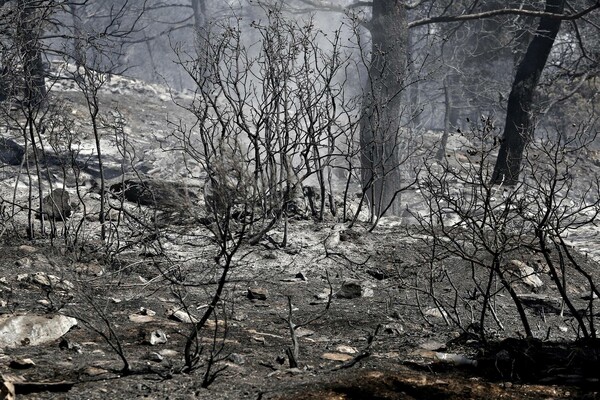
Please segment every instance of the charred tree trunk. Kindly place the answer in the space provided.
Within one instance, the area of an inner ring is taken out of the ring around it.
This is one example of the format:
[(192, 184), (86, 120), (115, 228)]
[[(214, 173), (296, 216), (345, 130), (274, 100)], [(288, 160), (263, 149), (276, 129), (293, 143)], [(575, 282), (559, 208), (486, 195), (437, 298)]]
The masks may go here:
[(192, 7), (194, 16), (194, 26), (197, 33), (204, 29), (206, 24), (206, 7), (205, 0), (191, 0)]
[(43, 104), (46, 98), (45, 77), (45, 73), (43, 63), (41, 45), (41, 22), (36, 14), (42, 12), (37, 2), (33, 2), (26, 0), (20, 0), (18, 4), (21, 12), (19, 22), (18, 30), (19, 44), (23, 61), (24, 91), (25, 99), (30, 108), (37, 108)]
[(77, 67), (84, 66), (83, 64), (85, 59), (85, 46), (83, 34), (83, 29), (82, 22), (81, 18), (79, 14), (79, 5), (75, 2), (69, 2), (69, 10), (71, 14), (73, 26), (73, 42), (72, 57)]
[[(518, 182), (523, 154), (528, 143), (532, 139), (534, 130), (532, 110), (534, 98), (534, 93), (561, 25), (561, 20), (558, 18), (542, 17), (534, 37), (530, 43), (524, 56), (517, 69), (508, 102), (506, 120), (502, 142), (492, 177), (492, 183), (513, 186)], [(565, 0), (547, 0), (545, 11), (558, 14), (564, 11)]]
[(399, 156), (400, 144), (399, 137), (401, 110), (401, 95), (404, 87), (407, 64), (406, 59), (408, 40), (407, 13), (402, 1), (396, 0), (374, 0), (372, 8), (372, 20), (370, 26), (372, 41), (371, 63), (369, 67), (369, 80), (362, 111), (360, 139), (361, 151), (362, 185), (370, 205), (373, 215), (379, 217), (391, 203), (390, 212), (395, 213), (400, 212), (400, 206), (395, 198), (398, 190), (401, 186), (399, 166)]

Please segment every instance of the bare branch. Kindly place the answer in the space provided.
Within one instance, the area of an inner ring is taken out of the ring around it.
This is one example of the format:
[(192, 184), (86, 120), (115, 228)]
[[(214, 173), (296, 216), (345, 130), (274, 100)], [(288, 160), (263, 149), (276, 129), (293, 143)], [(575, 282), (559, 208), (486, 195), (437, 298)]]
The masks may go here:
[(357, 1), (347, 6), (338, 5), (333, 2), (329, 1), (315, 0), (300, 0), (298, 1), (312, 8), (308, 8), (302, 9), (298, 8), (294, 13), (301, 13), (313, 11), (341, 12), (345, 12), (349, 10), (358, 8), (363, 7), (371, 7), (373, 3), (369, 1)]
[(575, 20), (580, 18), (599, 8), (600, 8), (600, 1), (597, 1), (595, 4), (577, 13), (571, 14), (558, 14), (549, 12), (519, 9), (502, 9), (470, 14), (451, 16), (440, 16), (422, 19), (408, 23), (409, 28), (412, 28), (425, 25), (437, 23), (455, 22), (489, 18), (504, 15), (519, 15), (533, 17), (541, 17), (565, 20)]

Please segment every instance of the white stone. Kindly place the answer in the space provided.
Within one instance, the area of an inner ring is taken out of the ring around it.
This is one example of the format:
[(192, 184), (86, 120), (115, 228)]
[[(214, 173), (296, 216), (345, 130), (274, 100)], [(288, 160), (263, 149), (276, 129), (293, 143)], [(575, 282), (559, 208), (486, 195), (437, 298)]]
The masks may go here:
[(33, 346), (56, 340), (69, 331), (73, 326), (77, 325), (77, 319), (61, 315), (48, 316), (28, 315), (20, 315), (0, 318), (0, 348), (7, 347), (12, 348), (27, 345)]

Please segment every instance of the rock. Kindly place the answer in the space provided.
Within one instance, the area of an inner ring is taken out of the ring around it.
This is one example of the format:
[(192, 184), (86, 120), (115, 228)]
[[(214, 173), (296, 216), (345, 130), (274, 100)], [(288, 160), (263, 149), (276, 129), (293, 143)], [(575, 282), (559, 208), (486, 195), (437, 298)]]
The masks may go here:
[(147, 359), (154, 362), (162, 362), (164, 358), (162, 355), (156, 352), (151, 352), (147, 354)]
[(74, 289), (74, 285), (70, 282), (66, 280), (63, 280), (55, 275), (47, 274), (44, 272), (38, 272), (31, 274), (22, 274), (17, 276), (17, 281), (26, 281), (26, 282), (48, 288), (67, 291)]
[(20, 247), (19, 245), (19, 250), (24, 253), (35, 253), (37, 250), (38, 249), (32, 246), (26, 245), (21, 245)]
[(177, 351), (170, 349), (163, 349), (159, 351), (159, 354), (165, 357), (175, 358), (179, 356), (179, 354)]
[(180, 309), (168, 309), (167, 314), (170, 319), (185, 323), (195, 323), (199, 321), (193, 316), (184, 310)]
[(28, 369), (33, 367), (36, 365), (33, 360), (29, 358), (25, 358), (23, 359), (14, 359), (10, 361), (9, 366), (10, 368), (17, 369)]
[(353, 347), (345, 345), (340, 345), (335, 348), (336, 352), (346, 354), (354, 354), (358, 353), (357, 349)]
[(461, 354), (445, 353), (436, 352), (435, 355), (436, 359), (443, 362), (458, 366), (471, 366), (476, 367), (478, 363), (476, 360), (472, 360)]
[(444, 311), (436, 307), (433, 307), (433, 308), (426, 309), (424, 313), (427, 317), (428, 316), (436, 318), (443, 318), (447, 317), (447, 313)]
[(341, 233), (344, 229), (344, 225), (342, 224), (338, 224), (331, 228), (331, 232), (325, 240), (324, 244), (326, 251), (335, 249), (339, 244), (340, 242), (340, 237)]
[(399, 323), (390, 323), (382, 326), (382, 331), (387, 334), (392, 335), (397, 335), (401, 334), (404, 330), (404, 327)]
[(98, 277), (104, 275), (104, 268), (99, 264), (95, 262), (89, 263), (77, 263), (74, 268), (77, 273), (81, 275), (85, 275), (96, 276)]
[(512, 260), (507, 264), (506, 268), (510, 273), (516, 272), (519, 277), (524, 284), (534, 289), (542, 288), (543, 283), (534, 269), (523, 262), (518, 260)]
[(306, 328), (301, 327), (296, 329), (295, 330), (296, 335), (298, 338), (302, 337), (306, 337), (311, 336), (315, 334), (315, 332), (311, 330)]
[(228, 356), (228, 360), (233, 363), (239, 365), (241, 365), (245, 364), (245, 358), (243, 355), (236, 353), (232, 353)]
[(426, 350), (435, 351), (442, 350), (446, 349), (446, 344), (434, 341), (426, 341), (428, 342), (420, 343), (419, 347)]
[(24, 257), (15, 261), (15, 265), (20, 268), (29, 268), (32, 266), (33, 262), (30, 257)]
[(329, 360), (343, 362), (349, 361), (353, 359), (354, 358), (352, 355), (340, 353), (325, 353), (320, 357), (327, 360)]
[(142, 315), (138, 313), (135, 314), (132, 314), (128, 317), (131, 322), (137, 323), (141, 324), (150, 322), (155, 321), (155, 317), (147, 315)]
[(107, 374), (109, 373), (109, 371), (103, 368), (91, 366), (90, 367), (86, 367), (82, 372), (86, 375), (94, 377), (97, 376)]
[(60, 220), (64, 220), (71, 216), (73, 209), (70, 203), (69, 194), (66, 190), (62, 189), (54, 189), (51, 193), (44, 198), (43, 203), (44, 208), (43, 212), (49, 219)]
[(13, 348), (27, 345), (33, 346), (53, 341), (58, 339), (70, 330), (73, 326), (77, 325), (77, 319), (61, 315), (48, 316), (28, 315), (20, 315), (22, 316), (0, 317), (0, 348), (5, 347)]
[(29, 274), (25, 273), (23, 274), (18, 274), (16, 278), (16, 281), (19, 282), (23, 282), (27, 280), (29, 276)]
[(3, 379), (2, 383), (0, 385), (0, 398), (4, 400), (16, 400), (16, 393), (14, 383), (10, 381)]
[(148, 316), (152, 316), (156, 315), (156, 312), (152, 310), (148, 309), (144, 307), (140, 307), (140, 311), (139, 314)]
[(336, 297), (346, 299), (352, 299), (360, 297), (373, 297), (374, 293), (371, 288), (367, 287), (365, 283), (357, 281), (345, 281), (341, 286), (339, 290), (336, 294)]
[(303, 272), (299, 272), (295, 275), (295, 279), (296, 278), (302, 281), (307, 281), (307, 279), (304, 273)]
[(306, 276), (301, 272), (298, 272), (294, 277), (290, 278), (283, 278), (282, 281), (285, 282), (306, 282), (307, 280)]
[(146, 337), (145, 342), (153, 346), (167, 343), (167, 338), (166, 333), (162, 330), (159, 329), (149, 333)]
[(268, 291), (267, 289), (254, 287), (255, 288), (248, 288), (247, 293), (247, 297), (252, 300), (266, 300), (268, 296)]
[(322, 292), (315, 295), (315, 298), (322, 301), (326, 301), (329, 300), (330, 295), (332, 296), (336, 295), (328, 288), (326, 290), (325, 288)]
[(392, 275), (391, 271), (389, 272), (386, 271), (382, 269), (368, 269), (370, 270), (366, 270), (366, 273), (378, 280), (383, 280), (387, 279)]

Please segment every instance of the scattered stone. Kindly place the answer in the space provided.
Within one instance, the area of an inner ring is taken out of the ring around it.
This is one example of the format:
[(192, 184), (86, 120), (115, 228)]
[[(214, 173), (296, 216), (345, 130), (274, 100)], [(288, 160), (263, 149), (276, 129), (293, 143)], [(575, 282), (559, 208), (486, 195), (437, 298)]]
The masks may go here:
[(74, 289), (74, 285), (70, 282), (62, 279), (54, 275), (48, 274), (44, 272), (37, 272), (32, 274), (19, 274), (17, 277), (17, 281), (26, 282), (44, 287), (59, 290), (68, 291)]
[(446, 349), (446, 344), (435, 341), (428, 341), (423, 343), (422, 343), (418, 346), (423, 349), (433, 351), (437, 351)]
[(476, 367), (478, 363), (477, 364), (477, 360), (472, 360), (461, 354), (445, 353), (436, 352), (435, 355), (436, 359), (442, 362), (458, 366), (471, 366)]
[(427, 316), (435, 318), (443, 318), (447, 317), (447, 313), (444, 311), (436, 307), (435, 307), (425, 310), (424, 314)]
[(156, 352), (151, 352), (147, 354), (147, 359), (154, 362), (162, 362), (164, 358), (162, 355)]
[(118, 304), (122, 302), (122, 299), (111, 297), (110, 300), (112, 302), (115, 304)]
[(232, 353), (228, 356), (228, 360), (233, 363), (239, 365), (241, 365), (245, 364), (245, 358), (243, 355), (236, 353)]
[(255, 288), (248, 288), (247, 295), (248, 298), (252, 300), (261, 300), (263, 301), (267, 299), (268, 295), (268, 291), (267, 289), (254, 287)]
[(240, 313), (239, 311), (235, 311), (232, 317), (231, 317), (233, 321), (241, 322), (247, 319), (248, 317), (248, 315), (244, 313)]
[(373, 297), (374, 293), (372, 289), (366, 286), (365, 283), (357, 281), (346, 281), (342, 283), (342, 284), (338, 292), (336, 293), (336, 297), (346, 299), (354, 299), (360, 297)]
[(10, 361), (9, 366), (10, 368), (17, 369), (28, 369), (33, 367), (36, 365), (33, 360), (29, 358), (25, 358), (23, 359), (14, 359)]
[(95, 377), (96, 376), (107, 374), (109, 373), (109, 371), (103, 368), (91, 366), (87, 367), (83, 370), (83, 373), (89, 376)]
[(324, 289), (324, 291), (315, 295), (315, 298), (322, 301), (326, 301), (329, 300), (330, 295), (332, 296), (336, 294), (332, 293), (330, 289), (328, 288), (326, 289)]
[(133, 314), (129, 315), (129, 320), (132, 322), (142, 324), (151, 322), (155, 320), (154, 316), (143, 315), (136, 313), (137, 314)]
[(45, 299), (41, 299), (37, 301), (37, 303), (45, 307), (49, 307), (51, 304), (51, 302), (49, 300)]
[(140, 307), (140, 311), (139, 314), (147, 316), (155, 316), (156, 314), (156, 312), (152, 310), (148, 309), (144, 307)]
[(294, 277), (290, 278), (285, 278), (281, 280), (284, 282), (305, 282), (308, 280), (302, 272), (298, 272)]
[(177, 351), (170, 349), (163, 349), (159, 351), (159, 354), (165, 357), (175, 358), (179, 356), (179, 354)]
[[(15, 265), (20, 268), (29, 268), (32, 266), (33, 262), (30, 257), (24, 257), (15, 261)], [(24, 275), (28, 275), (26, 274), (21, 274)]]
[(596, 293), (592, 293), (591, 297), (590, 294), (587, 294), (580, 297), (581, 299), (587, 301), (594, 300), (598, 299), (598, 295), (597, 297)]
[(89, 263), (77, 263), (74, 268), (77, 273), (81, 275), (97, 276), (102, 276), (104, 273), (104, 268), (99, 264), (95, 262)]
[(354, 358), (352, 355), (340, 353), (325, 353), (320, 357), (327, 360), (343, 362), (349, 361), (353, 359)]
[(388, 279), (391, 275), (391, 274), (381, 269), (370, 269), (365, 272), (374, 278), (378, 280), (383, 280)]
[(340, 234), (343, 229), (343, 225), (339, 224), (333, 227), (332, 226), (332, 230), (328, 237), (325, 240), (324, 244), (326, 251), (334, 249), (339, 245), (340, 241)]
[(253, 336), (252, 339), (253, 340), (256, 342), (264, 344), (266, 344), (266, 340), (265, 337), (261, 336)]
[(1, 384), (0, 385), (0, 397), (4, 400), (16, 400), (16, 393), (14, 383), (10, 381), (6, 380), (3, 379)]
[(340, 345), (335, 348), (336, 352), (346, 354), (355, 354), (358, 352), (356, 348), (350, 346), (344, 345)]
[(180, 309), (168, 309), (167, 314), (170, 319), (185, 323), (195, 323), (199, 321), (193, 316), (184, 310)]
[(307, 281), (307, 279), (304, 273), (300, 272), (299, 272), (295, 275), (295, 279), (296, 278), (302, 281)]
[(399, 323), (390, 323), (382, 326), (382, 331), (387, 334), (389, 335), (393, 335), (395, 336), (401, 334), (404, 330), (404, 326)]
[(561, 325), (559, 326), (558, 327), (558, 328), (560, 331), (564, 333), (568, 332), (568, 327), (566, 326)]
[(306, 328), (301, 327), (296, 329), (295, 330), (296, 336), (300, 338), (301, 337), (306, 337), (311, 336), (315, 334), (315, 332), (311, 330)]
[(37, 250), (37, 248), (32, 246), (26, 245), (22, 245), (18, 247), (21, 252), (28, 253), (35, 253)]
[(20, 315), (22, 316), (0, 317), (0, 348), (4, 347), (8, 347), (12, 348), (27, 345), (33, 346), (53, 341), (61, 337), (77, 324), (77, 319), (61, 315), (48, 316), (28, 315)]
[(534, 289), (538, 289), (542, 287), (543, 283), (534, 269), (523, 262), (518, 260), (510, 260), (506, 267), (509, 272), (515, 272), (520, 278), (524, 284)]
[(154, 331), (150, 333), (146, 336), (145, 343), (147, 343), (153, 346), (167, 343), (167, 338), (166, 333), (162, 330), (159, 329)]

